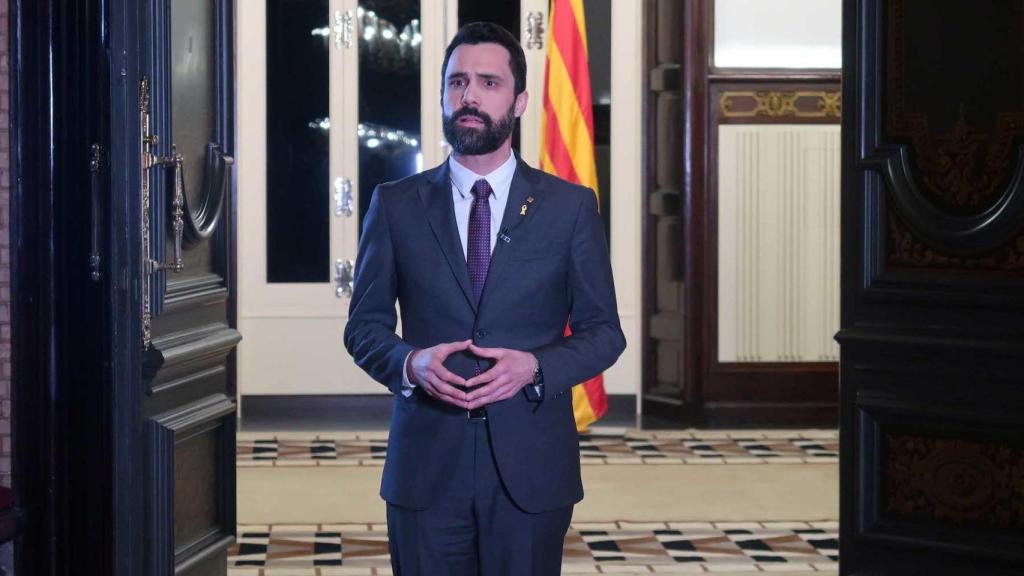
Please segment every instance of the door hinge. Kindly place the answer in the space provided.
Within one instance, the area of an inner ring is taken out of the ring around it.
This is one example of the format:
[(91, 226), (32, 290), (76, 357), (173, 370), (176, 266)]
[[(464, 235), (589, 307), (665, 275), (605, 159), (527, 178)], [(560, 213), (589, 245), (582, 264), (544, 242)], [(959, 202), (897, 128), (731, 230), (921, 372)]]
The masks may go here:
[(352, 182), (350, 178), (335, 178), (334, 185), (335, 216), (340, 216), (351, 217), (353, 214), (353, 207)]
[(527, 14), (526, 38), (525, 47), (528, 49), (543, 49), (544, 45), (544, 32), (543, 13), (539, 11), (532, 11)]
[(351, 298), (354, 290), (354, 261), (346, 259), (337, 259), (335, 263), (336, 298), (346, 297)]
[(351, 10), (344, 11), (336, 10), (334, 15), (335, 19), (334, 27), (335, 41), (335, 47), (339, 50), (343, 48), (348, 49), (352, 47), (354, 27), (354, 17)]

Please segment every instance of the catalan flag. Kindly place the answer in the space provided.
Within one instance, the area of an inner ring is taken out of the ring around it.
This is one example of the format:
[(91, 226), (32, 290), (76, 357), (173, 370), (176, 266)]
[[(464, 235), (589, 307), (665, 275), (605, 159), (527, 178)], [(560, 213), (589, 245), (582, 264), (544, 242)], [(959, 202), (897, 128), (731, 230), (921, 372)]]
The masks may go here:
[[(594, 152), (594, 131), (586, 29), (584, 15), (583, 0), (552, 0), (551, 5), (545, 76), (545, 86), (541, 127), (541, 169), (569, 181), (586, 186), (598, 193), (598, 186)], [(583, 431), (607, 412), (607, 400), (602, 375), (572, 388), (574, 412), (578, 431)], [(566, 335), (571, 333), (567, 326)]]

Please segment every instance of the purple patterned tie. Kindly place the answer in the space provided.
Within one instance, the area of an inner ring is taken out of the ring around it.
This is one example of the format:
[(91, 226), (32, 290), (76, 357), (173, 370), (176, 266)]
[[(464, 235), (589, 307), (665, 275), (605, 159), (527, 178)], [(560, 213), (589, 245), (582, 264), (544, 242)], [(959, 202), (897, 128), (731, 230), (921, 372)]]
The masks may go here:
[(467, 249), (467, 259), (472, 289), (478, 303), (487, 277), (491, 253), (490, 244), (490, 216), (489, 197), (492, 192), (491, 186), (484, 178), (475, 182), (471, 190), (474, 197), (470, 210)]

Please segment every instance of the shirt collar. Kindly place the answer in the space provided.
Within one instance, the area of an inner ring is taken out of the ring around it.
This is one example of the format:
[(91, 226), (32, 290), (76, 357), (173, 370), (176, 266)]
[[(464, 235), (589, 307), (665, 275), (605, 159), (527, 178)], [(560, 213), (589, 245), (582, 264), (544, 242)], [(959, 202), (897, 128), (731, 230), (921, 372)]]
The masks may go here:
[(460, 197), (464, 199), (472, 197), (471, 190), (474, 183), (481, 178), (486, 179), (489, 184), (496, 199), (502, 200), (508, 193), (517, 164), (514, 153), (510, 152), (509, 158), (502, 164), (490, 173), (486, 175), (479, 175), (459, 163), (453, 156), (449, 156), (450, 177)]

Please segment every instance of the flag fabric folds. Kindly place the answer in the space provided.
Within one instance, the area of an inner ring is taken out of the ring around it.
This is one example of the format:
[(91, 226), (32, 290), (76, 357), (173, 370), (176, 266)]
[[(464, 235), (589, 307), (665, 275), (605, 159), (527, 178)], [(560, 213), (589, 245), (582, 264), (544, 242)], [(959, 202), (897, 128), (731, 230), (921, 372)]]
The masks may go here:
[[(545, 75), (545, 85), (541, 126), (541, 169), (564, 179), (590, 188), (599, 195), (594, 150), (594, 132), (591, 91), (583, 0), (552, 0), (549, 20)], [(601, 374), (572, 389), (574, 413), (578, 431), (583, 431), (607, 412), (607, 399)], [(567, 326), (566, 335), (571, 333)]]

